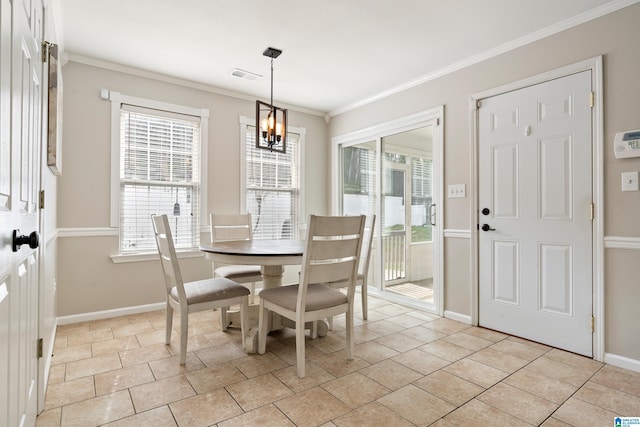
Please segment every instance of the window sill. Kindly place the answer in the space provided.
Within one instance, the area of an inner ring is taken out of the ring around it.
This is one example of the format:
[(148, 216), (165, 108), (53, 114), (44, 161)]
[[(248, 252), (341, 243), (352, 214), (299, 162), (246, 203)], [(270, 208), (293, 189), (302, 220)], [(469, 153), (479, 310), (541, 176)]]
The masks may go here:
[[(121, 253), (110, 255), (110, 257), (113, 263), (128, 263), (132, 262), (155, 261), (159, 260), (159, 256), (157, 252), (152, 252), (148, 253), (124, 254)], [(177, 255), (179, 259), (188, 258), (192, 258), (203, 257), (204, 255), (202, 252), (196, 249), (189, 250), (178, 250)]]

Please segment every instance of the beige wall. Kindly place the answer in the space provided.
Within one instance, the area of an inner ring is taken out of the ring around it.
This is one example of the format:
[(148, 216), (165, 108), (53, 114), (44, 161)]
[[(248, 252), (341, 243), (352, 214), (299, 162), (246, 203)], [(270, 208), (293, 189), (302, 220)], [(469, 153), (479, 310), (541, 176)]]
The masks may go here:
[[(58, 187), (57, 226), (62, 231), (58, 241), (58, 316), (64, 316), (154, 303), (164, 301), (159, 263), (154, 261), (114, 264), (109, 256), (118, 250), (118, 236), (97, 236), (69, 237), (75, 230), (90, 228), (104, 229), (109, 227), (110, 213), (110, 102), (100, 99), (100, 90), (104, 88), (127, 95), (193, 107), (209, 109), (208, 174), (208, 209), (223, 212), (238, 212), (240, 207), (239, 188), (240, 143), (239, 116), (255, 117), (255, 103), (249, 100), (238, 99), (188, 87), (76, 62), (69, 62), (63, 67), (64, 89), (64, 139), (63, 150), (64, 168)], [(328, 160), (325, 145), (327, 138), (326, 125), (322, 117), (290, 111), (289, 123), (293, 126), (306, 128), (304, 170), (308, 177), (324, 177), (328, 168)], [(308, 179), (304, 183), (305, 204), (304, 213), (326, 214), (327, 192), (325, 179)], [(180, 261), (187, 281), (211, 276), (211, 264), (202, 258)], [(203, 241), (208, 241), (208, 234), (202, 234)]]
[[(612, 143), (615, 132), (640, 128), (640, 57), (638, 47), (640, 39), (640, 3), (606, 16), (520, 48), (354, 110), (333, 117), (329, 129), (330, 138), (440, 105), (445, 105), (444, 152), (444, 185), (464, 183), (470, 185), (471, 155), (469, 97), (477, 93), (600, 55), (604, 56), (604, 94), (596, 94), (604, 97), (604, 134), (605, 235), (636, 238), (636, 249), (640, 249), (640, 228), (638, 221), (640, 214), (640, 192), (621, 193), (621, 171), (640, 171), (640, 158), (617, 160), (613, 157)], [(628, 306), (630, 301), (638, 301), (640, 250), (608, 249), (606, 256), (605, 268), (606, 332), (606, 352), (640, 360), (640, 344), (636, 325), (640, 324), (640, 311), (631, 309), (621, 314), (617, 307)], [(465, 315), (471, 315), (470, 240), (449, 237), (444, 244), (444, 293), (445, 309)], [(444, 229), (471, 229), (471, 193), (464, 199), (444, 199)], [(625, 253), (619, 258), (611, 255), (615, 252)], [(415, 53), (428, 55), (428, 51)]]

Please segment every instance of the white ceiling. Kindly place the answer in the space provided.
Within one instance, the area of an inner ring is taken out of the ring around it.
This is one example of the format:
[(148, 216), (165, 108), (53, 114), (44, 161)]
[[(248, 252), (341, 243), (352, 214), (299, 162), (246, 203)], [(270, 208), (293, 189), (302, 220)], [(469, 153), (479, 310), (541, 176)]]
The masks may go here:
[[(270, 60), (261, 54), (269, 45), (284, 51), (274, 64), (274, 96), (276, 105), (296, 107), (321, 113), (336, 113), (442, 72), (518, 45), (522, 42), (540, 37), (620, 8), (638, 0), (269, 0), (57, 0), (52, 0), (56, 11), (61, 46), (71, 58), (89, 57), (121, 64), (260, 98), (269, 99)], [(260, 74), (262, 78), (252, 82), (230, 75), (234, 67)]]

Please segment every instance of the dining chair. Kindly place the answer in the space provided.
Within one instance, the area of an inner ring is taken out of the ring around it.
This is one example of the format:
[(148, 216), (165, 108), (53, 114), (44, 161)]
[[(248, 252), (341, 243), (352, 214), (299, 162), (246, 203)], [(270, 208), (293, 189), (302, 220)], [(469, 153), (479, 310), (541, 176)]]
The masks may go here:
[[(310, 215), (299, 284), (290, 285), (266, 289), (260, 291), (259, 331), (258, 353), (265, 354), (269, 312), (274, 312), (295, 322), (296, 337), (297, 373), (300, 378), (305, 377), (305, 323), (310, 322), (312, 328), (311, 337), (317, 334), (317, 321), (345, 313), (346, 319), (347, 359), (353, 359), (354, 347), (353, 299), (364, 230), (365, 216), (322, 216)], [(346, 294), (325, 284), (330, 282), (343, 283), (347, 290)]]
[[(152, 215), (152, 222), (164, 278), (166, 290), (166, 337), (165, 342), (168, 346), (171, 341), (173, 311), (177, 310), (180, 315), (180, 364), (184, 365), (186, 361), (186, 356), (188, 332), (188, 317), (189, 313), (219, 308), (223, 314), (228, 306), (239, 304), (240, 308), (242, 343), (244, 348), (245, 334), (245, 328), (248, 323), (248, 299), (249, 291), (246, 287), (226, 278), (213, 278), (184, 283), (182, 277), (167, 215)], [(226, 321), (222, 326), (222, 330), (226, 331)]]
[[(220, 214), (210, 213), (211, 235), (211, 243), (230, 241), (245, 240), (252, 240), (253, 236), (251, 214)], [(259, 265), (227, 265), (217, 266), (214, 262), (213, 266), (214, 276), (226, 278), (241, 284), (245, 284), (250, 287), (252, 298), (255, 294), (256, 290), (256, 283), (262, 281), (261, 268)]]

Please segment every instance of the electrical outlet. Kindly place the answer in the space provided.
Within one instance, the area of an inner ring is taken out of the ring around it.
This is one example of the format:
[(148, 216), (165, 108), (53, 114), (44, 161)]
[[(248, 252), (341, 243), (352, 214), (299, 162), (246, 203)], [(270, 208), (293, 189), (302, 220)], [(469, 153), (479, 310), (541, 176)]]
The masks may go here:
[(448, 198), (462, 198), (466, 197), (465, 184), (457, 184), (453, 185), (448, 185)]

